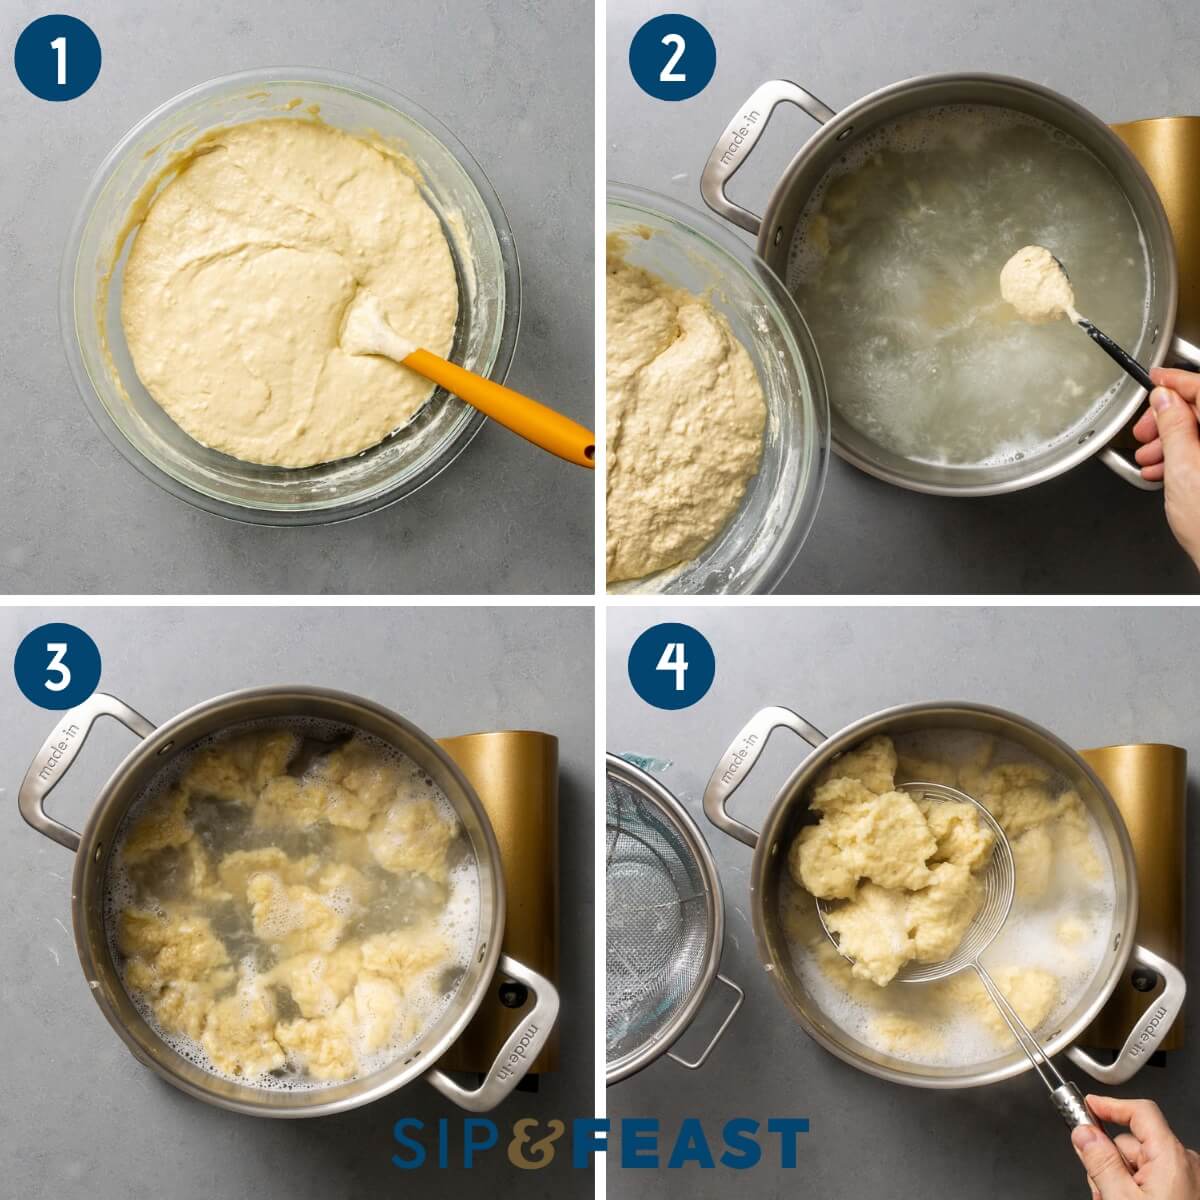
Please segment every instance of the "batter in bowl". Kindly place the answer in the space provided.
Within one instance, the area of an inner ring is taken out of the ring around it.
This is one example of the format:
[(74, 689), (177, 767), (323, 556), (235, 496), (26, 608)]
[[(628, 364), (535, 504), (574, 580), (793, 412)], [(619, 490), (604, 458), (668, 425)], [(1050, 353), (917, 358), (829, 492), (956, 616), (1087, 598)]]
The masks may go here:
[(651, 273), (626, 262), (624, 239), (610, 234), (607, 261), (607, 578), (609, 583), (641, 578), (682, 564), (696, 557), (722, 530), (738, 508), (748, 484), (760, 467), (766, 408), (762, 387), (749, 353), (733, 333), (726, 319), (702, 298), (672, 287)]
[(161, 192), (150, 185), (144, 214), (125, 269), (120, 316), (136, 373), (153, 398), (186, 433), (204, 445), (249, 463), (298, 468), (346, 458), (374, 445), (411, 419), (433, 392), (430, 381), (382, 356), (350, 356), (338, 346), (344, 315), (361, 287), (378, 297), (390, 324), (412, 341), (443, 357), (452, 349), (458, 312), (458, 288), (454, 262), (439, 220), (422, 195), (410, 163), (392, 152), (317, 121), (278, 117), (207, 132), (190, 147)]

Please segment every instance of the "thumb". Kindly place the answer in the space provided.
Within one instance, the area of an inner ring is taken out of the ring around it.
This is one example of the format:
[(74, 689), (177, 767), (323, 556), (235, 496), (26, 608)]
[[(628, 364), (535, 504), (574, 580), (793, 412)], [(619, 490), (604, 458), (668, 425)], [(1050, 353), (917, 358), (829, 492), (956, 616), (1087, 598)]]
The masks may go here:
[(1071, 1132), (1072, 1144), (1085, 1169), (1086, 1173), (1103, 1200), (1123, 1200), (1140, 1196), (1140, 1190), (1133, 1181), (1126, 1165), (1115, 1145), (1098, 1126), (1080, 1125)]
[(1200, 465), (1200, 433), (1195, 412), (1176, 392), (1164, 387), (1156, 387), (1152, 392), (1150, 398), (1163, 448), (1164, 459), (1169, 469), (1174, 462), (1182, 466), (1189, 459)]

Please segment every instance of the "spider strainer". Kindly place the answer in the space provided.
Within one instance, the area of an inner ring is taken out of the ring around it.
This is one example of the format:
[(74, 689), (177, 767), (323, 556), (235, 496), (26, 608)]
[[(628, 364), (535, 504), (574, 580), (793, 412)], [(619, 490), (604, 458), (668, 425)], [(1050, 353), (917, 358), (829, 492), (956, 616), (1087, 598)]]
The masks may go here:
[[(931, 801), (966, 803), (975, 807), (996, 838), (986, 869), (978, 876), (985, 890), (982, 904), (952, 955), (932, 963), (909, 961), (893, 979), (899, 983), (924, 983), (942, 979), (971, 967), (1049, 1092), (1054, 1105), (1069, 1127), (1098, 1124), (1077, 1087), (1063, 1077), (1037, 1040), (983, 966), (979, 958), (1001, 930), (1012, 904), (1015, 886), (1015, 868), (1011, 847), (1003, 829), (986, 807), (967, 793), (942, 784), (914, 782), (897, 784), (897, 789)], [(837, 938), (825, 921), (832, 906), (820, 898), (815, 903), (822, 928), (841, 954)]]
[[(695, 1070), (704, 1063), (742, 1002), (742, 989), (717, 973), (724, 937), (723, 896), (713, 857), (697, 826), (681, 804), (647, 772), (610, 753), (606, 768), (606, 1078), (609, 1085), (638, 1071), (663, 1052), (682, 1065)], [(696, 1060), (686, 1060), (667, 1049), (687, 1029), (716, 977), (737, 994), (734, 1005), (701, 1055)]]

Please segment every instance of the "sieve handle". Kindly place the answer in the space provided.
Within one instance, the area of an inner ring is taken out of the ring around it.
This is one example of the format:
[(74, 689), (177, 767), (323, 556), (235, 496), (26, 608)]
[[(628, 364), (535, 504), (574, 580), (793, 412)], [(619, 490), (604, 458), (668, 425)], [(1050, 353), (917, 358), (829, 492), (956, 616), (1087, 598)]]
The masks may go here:
[(474, 1113), (492, 1110), (513, 1092), (544, 1048), (554, 1028), (559, 1009), (559, 995), (552, 982), (531, 968), (507, 955), (500, 955), (499, 973), (527, 987), (533, 993), (535, 1002), (531, 1011), (520, 1020), (499, 1051), (483, 1082), (475, 1089), (464, 1088), (440, 1068), (431, 1070), (423, 1077), (440, 1093), (463, 1109)]
[(1102, 1064), (1077, 1046), (1067, 1050), (1067, 1057), (1096, 1080), (1108, 1084), (1123, 1084), (1136, 1074), (1154, 1052), (1160, 1039), (1166, 1036), (1182, 1009), (1186, 993), (1186, 981), (1183, 975), (1173, 964), (1143, 946), (1135, 945), (1130, 956), (1131, 963), (1154, 972), (1164, 980), (1165, 986), (1160, 995), (1149, 1004), (1112, 1063)]
[(27, 823), (39, 832), (74, 852), (78, 850), (81, 838), (76, 831), (50, 817), (45, 810), (45, 800), (73, 763), (97, 719), (105, 715), (116, 719), (141, 738), (149, 736), (157, 727), (117, 697), (97, 692), (81, 704), (63, 713), (31, 763), (20, 786), (18, 797), (19, 811)]
[[(1136, 463), (1116, 448), (1110, 445), (1100, 452), (1099, 459), (1112, 471), (1128, 483), (1142, 490), (1151, 491), (1161, 491), (1164, 486), (1162, 482), (1147, 481), (1142, 477), (1140, 469)], [(1184, 339), (1176, 336), (1172, 340), (1168, 355), (1169, 361), (1182, 362), (1200, 369), (1200, 348)]]
[(703, 806), (706, 817), (721, 831), (752, 848), (757, 846), (758, 832), (729, 816), (727, 809), (728, 801), (755, 765), (775, 728), (788, 728), (815, 748), (826, 740), (825, 735), (792, 710), (779, 706), (771, 706), (761, 710), (752, 717), (735, 737), (713, 770), (704, 793)]
[(744, 1001), (744, 991), (733, 981), (718, 973), (716, 979), (735, 993), (735, 999), (730, 1010), (699, 1057), (690, 1061), (671, 1051), (667, 1052), (669, 1058), (684, 1067), (693, 1070), (702, 1067), (726, 1031)]
[(835, 117), (835, 112), (806, 90), (787, 80), (769, 80), (757, 88), (729, 122), (711, 151), (701, 175), (701, 194), (712, 211), (757, 237), (761, 226), (761, 218), (729, 200), (726, 194), (726, 186), (749, 156), (763, 134), (776, 107), (785, 102), (798, 106), (821, 125)]

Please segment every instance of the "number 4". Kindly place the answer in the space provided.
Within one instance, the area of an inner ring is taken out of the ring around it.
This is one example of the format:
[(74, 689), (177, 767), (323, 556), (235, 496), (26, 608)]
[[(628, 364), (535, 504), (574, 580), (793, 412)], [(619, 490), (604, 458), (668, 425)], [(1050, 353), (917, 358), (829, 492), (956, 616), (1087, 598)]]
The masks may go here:
[[(665, 35), (660, 42), (665, 46), (674, 47), (674, 51), (660, 73), (659, 80), (663, 82), (686, 82), (686, 74), (675, 72), (675, 68), (685, 51), (685, 42), (683, 37), (676, 33)], [(677, 690), (682, 690), (681, 684)]]
[(46, 680), (45, 687), (52, 692), (61, 692), (69, 686), (71, 679), (71, 673), (68, 667), (62, 661), (68, 647), (66, 643), (47, 643), (46, 650), (51, 653), (52, 657), (46, 668), (47, 672), (55, 672), (59, 677), (57, 681)]
[(56, 52), (57, 60), (57, 86), (66, 86), (67, 82), (66, 51), (66, 40), (65, 36), (59, 36), (50, 42), (50, 47)]
[(673, 671), (675, 675), (674, 691), (681, 692), (685, 689), (685, 675), (689, 665), (684, 657), (684, 644), (680, 642), (666, 644), (655, 669), (662, 671)]

